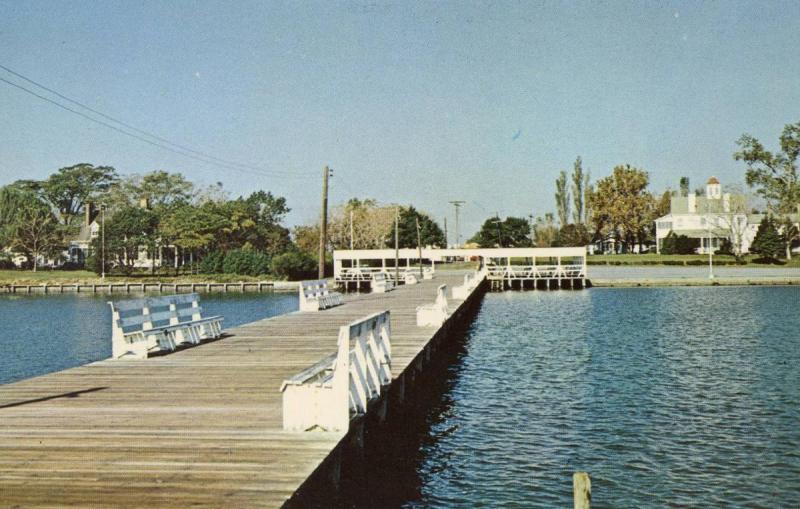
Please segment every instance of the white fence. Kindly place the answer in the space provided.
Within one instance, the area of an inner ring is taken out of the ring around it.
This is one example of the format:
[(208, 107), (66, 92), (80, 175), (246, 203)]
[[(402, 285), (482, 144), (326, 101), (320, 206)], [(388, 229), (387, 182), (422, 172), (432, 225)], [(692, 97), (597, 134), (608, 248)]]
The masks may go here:
[(366, 413), (369, 403), (379, 397), (386, 386), (391, 383), (391, 335), (390, 314), (388, 310), (367, 317), (340, 328), (338, 340), (338, 351), (334, 354), (287, 380), (282, 384), (283, 402), (283, 429), (291, 431), (304, 431), (316, 428), (328, 431), (347, 431), (352, 414)]

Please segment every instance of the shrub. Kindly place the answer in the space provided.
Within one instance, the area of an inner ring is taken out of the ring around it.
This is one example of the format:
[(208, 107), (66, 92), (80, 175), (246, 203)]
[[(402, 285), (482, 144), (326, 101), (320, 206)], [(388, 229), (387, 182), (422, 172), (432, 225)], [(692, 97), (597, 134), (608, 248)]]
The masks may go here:
[(221, 251), (212, 251), (205, 256), (199, 263), (199, 272), (205, 274), (219, 274), (224, 272), (223, 265), (225, 257), (225, 253)]
[(686, 265), (697, 266), (707, 265), (709, 261), (705, 260), (693, 259), (695, 260), (687, 260), (685, 263)]
[[(786, 242), (782, 235), (778, 231), (777, 226), (772, 216), (767, 215), (762, 220), (759, 226), (755, 237), (750, 247), (751, 252), (761, 255), (761, 259), (770, 260), (774, 260), (785, 254)], [(758, 263), (775, 263), (773, 262), (762, 262), (755, 260)]]
[(271, 264), (272, 273), (279, 277), (286, 278), (290, 280), (297, 280), (311, 278), (315, 276), (317, 272), (317, 261), (307, 253), (298, 251), (290, 251), (274, 257)]
[(16, 266), (10, 259), (6, 258), (0, 258), (0, 270), (13, 270), (17, 268)]
[(76, 270), (81, 270), (86, 267), (85, 262), (76, 262), (68, 261), (59, 266), (59, 270), (69, 271)]
[(685, 261), (681, 260), (666, 260), (662, 261), (663, 265), (679, 265), (681, 266), (685, 265)]
[(226, 253), (223, 260), (222, 265), (223, 272), (227, 274), (249, 275), (254, 276), (262, 275), (269, 272), (269, 259), (265, 254), (249, 250), (234, 250)]
[(698, 239), (693, 239), (683, 235), (677, 235), (674, 231), (670, 231), (667, 236), (663, 239), (661, 253), (664, 254), (693, 254), (700, 243)]

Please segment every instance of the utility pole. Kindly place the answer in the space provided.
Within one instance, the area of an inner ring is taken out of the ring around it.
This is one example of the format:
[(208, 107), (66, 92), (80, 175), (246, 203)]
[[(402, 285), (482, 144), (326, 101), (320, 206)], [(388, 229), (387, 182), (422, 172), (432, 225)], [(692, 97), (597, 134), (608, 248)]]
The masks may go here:
[(395, 286), (399, 285), (399, 208), (396, 207), (395, 222)]
[(326, 165), (323, 170), (322, 210), (321, 213), (320, 236), (319, 241), (319, 254), (318, 275), (319, 279), (323, 279), (325, 276), (325, 256), (327, 236), (327, 216), (328, 194), (328, 182), (329, 176), (332, 176), (332, 170)]
[(444, 227), (445, 249), (448, 249), (449, 247), (448, 233), (447, 226), (447, 219), (448, 218), (444, 217)]
[(417, 238), (418, 250), (419, 266), (420, 278), (424, 277), (423, 276), (422, 258), (421, 241), (421, 234), (420, 229), (419, 218), (418, 216), (415, 218), (416, 222), (416, 228)]
[(455, 226), (456, 248), (460, 248), (460, 243), (459, 220), (459, 215), (460, 207), (466, 202), (459, 200), (455, 200), (448, 202), (455, 207)]

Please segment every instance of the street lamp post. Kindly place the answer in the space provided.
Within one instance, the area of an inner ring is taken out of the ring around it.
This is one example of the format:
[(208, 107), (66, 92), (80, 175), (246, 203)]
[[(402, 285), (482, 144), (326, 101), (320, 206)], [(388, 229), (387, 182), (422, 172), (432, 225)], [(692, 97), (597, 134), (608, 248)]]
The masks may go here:
[(105, 213), (105, 205), (101, 203), (100, 207), (101, 211), (101, 279), (105, 279), (105, 240), (104, 235)]
[(708, 252), (709, 273), (708, 278), (710, 279), (714, 279), (713, 268), (713, 262), (712, 255), (713, 257), (712, 243), (711, 222), (710, 207), (710, 203), (707, 198), (706, 203), (707, 215), (706, 220), (708, 232), (708, 246), (707, 244)]

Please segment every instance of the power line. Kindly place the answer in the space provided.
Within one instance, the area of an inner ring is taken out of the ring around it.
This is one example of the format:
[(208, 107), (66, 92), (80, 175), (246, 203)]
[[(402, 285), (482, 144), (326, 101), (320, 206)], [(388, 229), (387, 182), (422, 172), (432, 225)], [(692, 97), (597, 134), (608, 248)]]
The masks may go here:
[[(54, 95), (89, 111), (101, 117), (125, 127), (133, 132), (128, 131), (69, 107), (18, 84), (0, 77), (0, 81), (19, 89), (27, 93), (92, 122), (103, 126), (130, 137), (176, 154), (212, 165), (224, 167), (231, 170), (271, 177), (290, 178), (310, 178), (312, 174), (308, 173), (295, 173), (276, 171), (265, 171), (257, 167), (223, 159), (189, 148), (135, 127), (127, 123), (105, 114), (55, 91), (0, 64), (0, 68)], [(143, 136), (159, 140), (154, 141)], [(145, 136), (136, 135), (136, 132), (140, 133)]]

